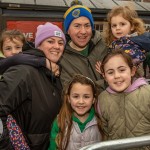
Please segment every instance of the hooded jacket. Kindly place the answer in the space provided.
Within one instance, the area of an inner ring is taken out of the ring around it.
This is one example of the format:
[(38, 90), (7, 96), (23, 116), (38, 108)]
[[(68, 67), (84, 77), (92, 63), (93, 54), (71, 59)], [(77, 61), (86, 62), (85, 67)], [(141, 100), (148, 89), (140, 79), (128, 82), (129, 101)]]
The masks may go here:
[[(61, 106), (61, 85), (59, 79), (54, 77), (51, 72), (47, 69), (42, 67), (37, 69), (30, 66), (24, 65), (18, 65), (9, 68), (2, 76), (0, 83), (0, 118), (3, 122), (3, 127), (4, 131), (2, 136), (0, 139), (0, 149), (2, 150), (13, 149), (9, 140), (8, 132), (6, 126), (6, 119), (8, 114), (11, 114), (21, 128), (24, 135), (28, 144), (32, 150), (47, 150), (49, 143), (49, 133), (51, 129), (51, 125), (54, 119), (58, 113)], [(34, 53), (40, 57), (44, 55), (41, 51), (35, 50), (30, 50)]]
[(69, 43), (70, 39), (67, 40), (67, 42), (64, 53), (61, 59), (60, 58), (60, 63), (62, 67), (61, 74), (60, 79), (61, 77), (61, 82), (63, 85), (72, 78), (73, 75), (78, 73), (89, 77), (90, 78), (98, 84), (100, 89), (103, 90), (105, 89), (104, 82), (103, 78), (100, 75), (95, 69), (95, 65), (97, 61), (101, 61), (103, 58), (108, 52), (108, 50), (105, 44), (102, 39), (101, 35), (99, 31), (95, 31), (92, 38), (89, 43), (89, 54), (87, 57), (82, 55), (81, 53), (74, 49), (70, 47)]
[(99, 101), (100, 115), (102, 119), (102, 127), (107, 136), (107, 139), (110, 140), (126, 138), (131, 137), (135, 137), (145, 135), (150, 135), (150, 85), (147, 85), (146, 81), (142, 78), (138, 78), (140, 79), (135, 80), (132, 85), (128, 87), (129, 88), (124, 91), (125, 92), (117, 93), (108, 87), (106, 90), (99, 95)]

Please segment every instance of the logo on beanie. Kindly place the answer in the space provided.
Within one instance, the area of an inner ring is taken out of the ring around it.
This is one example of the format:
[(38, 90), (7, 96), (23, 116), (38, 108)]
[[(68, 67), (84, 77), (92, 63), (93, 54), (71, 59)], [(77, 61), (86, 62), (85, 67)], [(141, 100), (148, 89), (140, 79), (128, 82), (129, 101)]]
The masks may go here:
[(54, 31), (54, 36), (61, 37), (62, 37), (61, 32), (59, 31)]
[(80, 9), (76, 9), (72, 12), (72, 16), (75, 18), (78, 18), (80, 14)]

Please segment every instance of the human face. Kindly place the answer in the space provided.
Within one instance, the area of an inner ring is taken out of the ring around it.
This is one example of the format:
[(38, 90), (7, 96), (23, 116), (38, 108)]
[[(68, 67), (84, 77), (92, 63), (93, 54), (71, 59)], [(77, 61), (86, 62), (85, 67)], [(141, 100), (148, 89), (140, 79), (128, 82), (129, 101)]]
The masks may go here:
[(15, 38), (12, 40), (8, 38), (6, 38), (3, 43), (3, 47), (2, 48), (3, 54), (5, 57), (9, 57), (17, 54), (22, 51), (23, 43), (22, 41), (16, 38)]
[(64, 45), (65, 45), (63, 40), (61, 39), (63, 38), (57, 37), (52, 37), (45, 39), (40, 45), (38, 48), (43, 51), (46, 57), (47, 58), (52, 62), (56, 63), (56, 61), (57, 63), (60, 57), (61, 57), (64, 50)]
[(131, 85), (131, 77), (134, 76), (135, 72), (135, 70), (136, 69), (132, 68), (132, 71), (124, 59), (121, 55), (117, 55), (112, 57), (108, 60), (108, 61), (104, 66), (104, 77), (105, 79), (108, 83), (111, 89), (117, 92), (122, 92), (126, 89)]
[(69, 27), (68, 32), (75, 47), (82, 48), (84, 48), (88, 43), (91, 38), (92, 34), (92, 29), (89, 19), (85, 17), (80, 17), (78, 18), (73, 20)]
[(120, 38), (127, 35), (131, 33), (131, 30), (132, 32), (134, 28), (132, 27), (130, 22), (122, 17), (121, 15), (118, 15), (111, 18), (111, 28), (113, 36), (118, 39), (119, 38)]
[(70, 92), (70, 94), (68, 98), (70, 104), (74, 112), (74, 114), (81, 122), (85, 122), (85, 121), (87, 118), (89, 114), (89, 110), (91, 109), (92, 105), (94, 102), (94, 98), (92, 90), (92, 87), (88, 85), (77, 83), (75, 83), (72, 88)]

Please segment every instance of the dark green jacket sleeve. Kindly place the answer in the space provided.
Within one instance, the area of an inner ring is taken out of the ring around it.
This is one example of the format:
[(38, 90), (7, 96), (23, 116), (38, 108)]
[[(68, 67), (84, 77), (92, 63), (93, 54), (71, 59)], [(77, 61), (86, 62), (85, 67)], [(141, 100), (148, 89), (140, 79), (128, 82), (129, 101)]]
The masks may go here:
[(50, 144), (48, 150), (57, 150), (57, 149), (56, 140), (55, 142), (56, 138), (56, 137), (59, 131), (57, 120), (56, 118), (54, 122), (53, 121), (52, 129), (50, 135)]

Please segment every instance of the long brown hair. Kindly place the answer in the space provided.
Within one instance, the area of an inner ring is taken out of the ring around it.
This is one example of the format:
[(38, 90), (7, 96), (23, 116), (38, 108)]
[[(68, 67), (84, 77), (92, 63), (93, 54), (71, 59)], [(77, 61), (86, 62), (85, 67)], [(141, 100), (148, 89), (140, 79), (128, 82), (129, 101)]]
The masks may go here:
[[(93, 96), (95, 99), (95, 104), (97, 104), (98, 96), (98, 91), (96, 86), (94, 82), (89, 78), (82, 75), (76, 74), (73, 78), (66, 86), (64, 90), (63, 97), (63, 104), (59, 114), (57, 117), (58, 124), (59, 130), (59, 132), (56, 138), (56, 140), (57, 146), (59, 150), (65, 150), (67, 147), (69, 141), (71, 129), (72, 127), (72, 119), (73, 109), (71, 107), (70, 103), (68, 101), (68, 97), (72, 88), (75, 83), (79, 83), (83, 85), (88, 85), (92, 88)], [(97, 114), (97, 112), (95, 109), (96, 113), (95, 114), (97, 118), (98, 126), (99, 129), (102, 134), (101, 125), (101, 121)]]
[(134, 29), (132, 32), (132, 33), (137, 32), (138, 35), (143, 34), (145, 31), (144, 23), (142, 19), (138, 17), (138, 15), (136, 11), (132, 8), (128, 6), (116, 6), (118, 7), (114, 7), (107, 15), (107, 19), (108, 23), (106, 28), (104, 32), (104, 39), (108, 46), (112, 43), (115, 38), (112, 33), (111, 28), (111, 21), (112, 17), (120, 15), (125, 19), (129, 21), (132, 27), (133, 25)]

